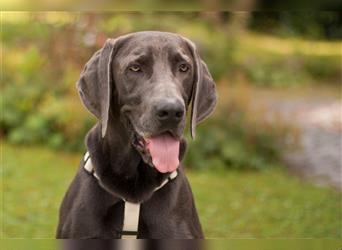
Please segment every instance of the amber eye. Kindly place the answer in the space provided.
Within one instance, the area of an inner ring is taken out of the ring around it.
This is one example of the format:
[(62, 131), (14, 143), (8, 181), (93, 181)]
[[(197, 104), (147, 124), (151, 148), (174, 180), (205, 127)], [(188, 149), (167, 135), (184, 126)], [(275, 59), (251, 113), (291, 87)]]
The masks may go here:
[(129, 67), (129, 70), (135, 72), (140, 72), (141, 70), (140, 66), (136, 65), (133, 65)]
[(179, 69), (181, 72), (185, 72), (189, 70), (189, 66), (188, 65), (183, 63), (184, 64), (180, 64)]

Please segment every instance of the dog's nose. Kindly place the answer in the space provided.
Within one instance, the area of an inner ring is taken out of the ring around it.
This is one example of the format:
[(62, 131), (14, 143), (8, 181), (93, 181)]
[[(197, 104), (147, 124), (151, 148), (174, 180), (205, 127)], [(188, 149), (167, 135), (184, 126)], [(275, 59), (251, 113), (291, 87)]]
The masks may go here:
[(155, 109), (155, 113), (156, 117), (159, 121), (163, 123), (167, 123), (172, 122), (170, 123), (178, 122), (183, 118), (184, 112), (184, 107), (181, 102), (176, 99), (165, 99), (156, 103)]

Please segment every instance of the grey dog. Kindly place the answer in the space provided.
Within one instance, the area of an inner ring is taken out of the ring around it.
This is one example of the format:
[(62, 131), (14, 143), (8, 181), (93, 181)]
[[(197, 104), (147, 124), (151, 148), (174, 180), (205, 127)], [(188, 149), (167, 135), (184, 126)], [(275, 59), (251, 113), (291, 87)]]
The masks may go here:
[[(188, 109), (190, 109), (190, 134), (194, 138), (196, 125), (213, 113), (217, 97), (215, 84), (205, 63), (201, 60), (193, 42), (177, 34), (154, 31), (145, 31), (130, 34), (113, 39), (108, 39), (102, 48), (93, 55), (84, 68), (77, 83), (77, 88), (84, 106), (98, 119), (98, 123), (86, 135), (86, 146), (91, 158), (98, 180), (83, 169), (85, 162), (81, 161), (79, 169), (65, 196), (60, 209), (59, 223), (56, 238), (74, 238), (81, 239), (98, 238), (102, 239), (119, 238), (123, 223), (124, 199), (133, 203), (141, 203), (138, 238), (161, 239), (183, 239), (204, 237), (196, 209), (191, 189), (180, 162), (186, 150), (186, 142), (183, 137)], [(153, 191), (174, 171), (178, 171), (178, 176), (158, 191)]]

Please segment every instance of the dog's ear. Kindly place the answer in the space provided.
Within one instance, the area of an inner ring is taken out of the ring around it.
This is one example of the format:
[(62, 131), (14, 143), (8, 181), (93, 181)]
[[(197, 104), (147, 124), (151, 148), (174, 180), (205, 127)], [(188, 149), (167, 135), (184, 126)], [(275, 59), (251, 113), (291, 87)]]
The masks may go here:
[(102, 138), (106, 134), (111, 98), (112, 87), (114, 86), (112, 72), (112, 63), (115, 51), (115, 49), (118, 39), (108, 39), (102, 48), (95, 53), (86, 64), (77, 83), (77, 88), (80, 96), (83, 103), (90, 112), (98, 118), (101, 123)]
[(195, 69), (194, 70), (194, 80), (192, 88), (191, 105), (190, 130), (191, 136), (194, 140), (195, 134), (196, 125), (204, 120), (213, 112), (216, 105), (217, 99), (216, 85), (210, 73), (206, 64), (202, 61), (196, 48), (195, 44), (188, 39), (183, 37), (183, 38), (187, 43), (193, 56), (194, 60)]

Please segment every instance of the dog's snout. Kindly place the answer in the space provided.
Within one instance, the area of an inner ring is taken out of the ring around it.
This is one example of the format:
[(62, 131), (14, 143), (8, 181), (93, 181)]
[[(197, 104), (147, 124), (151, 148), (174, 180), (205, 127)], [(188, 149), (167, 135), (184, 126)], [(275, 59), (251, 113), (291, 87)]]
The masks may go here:
[(184, 112), (184, 107), (181, 102), (176, 99), (165, 99), (158, 101), (155, 105), (155, 115), (157, 119), (158, 120), (163, 123), (172, 122), (178, 122), (183, 118)]

